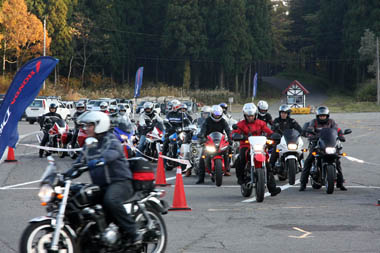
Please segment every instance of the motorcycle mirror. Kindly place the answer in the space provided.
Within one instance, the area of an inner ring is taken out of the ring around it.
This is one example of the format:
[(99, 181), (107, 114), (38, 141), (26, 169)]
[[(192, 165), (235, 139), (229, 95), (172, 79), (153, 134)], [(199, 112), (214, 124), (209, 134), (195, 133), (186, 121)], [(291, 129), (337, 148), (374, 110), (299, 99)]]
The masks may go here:
[(345, 135), (353, 133), (352, 132), (352, 130), (350, 129), (345, 129), (344, 134)]
[(237, 130), (238, 128), (237, 124), (233, 124), (232, 127), (234, 130)]
[(86, 137), (85, 144), (88, 148), (89, 148), (93, 147), (97, 145), (98, 141), (96, 138), (92, 137), (88, 137), (87, 139)]

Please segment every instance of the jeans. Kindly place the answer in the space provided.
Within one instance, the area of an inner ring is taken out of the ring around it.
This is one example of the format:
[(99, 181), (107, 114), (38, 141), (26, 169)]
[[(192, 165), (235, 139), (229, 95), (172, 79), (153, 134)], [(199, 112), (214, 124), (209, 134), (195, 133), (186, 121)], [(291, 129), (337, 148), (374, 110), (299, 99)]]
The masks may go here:
[[(138, 150), (142, 152), (143, 153), (145, 149), (146, 136), (145, 135), (141, 135), (140, 138), (138, 148)], [(139, 152), (137, 152), (136, 156), (138, 157), (142, 157), (142, 154)]]

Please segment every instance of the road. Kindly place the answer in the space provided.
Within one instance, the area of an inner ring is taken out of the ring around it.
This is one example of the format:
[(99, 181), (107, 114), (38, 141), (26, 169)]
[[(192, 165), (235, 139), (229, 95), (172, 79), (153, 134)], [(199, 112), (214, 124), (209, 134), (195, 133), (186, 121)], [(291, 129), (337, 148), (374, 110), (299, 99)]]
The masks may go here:
[[(233, 177), (224, 177), (222, 187), (215, 187), (208, 176), (204, 185), (195, 185), (196, 176), (184, 177), (184, 181), (187, 203), (193, 210), (186, 212), (170, 212), (164, 217), (168, 227), (169, 237), (167, 252), (380, 252), (380, 206), (375, 206), (380, 195), (380, 158), (378, 154), (378, 144), (380, 140), (380, 113), (352, 113), (331, 115), (343, 129), (351, 128), (353, 133), (347, 136), (347, 141), (344, 145), (344, 150), (349, 155), (363, 160), (368, 163), (356, 163), (343, 158), (342, 163), (348, 192), (336, 190), (333, 195), (327, 195), (324, 190), (314, 190), (309, 187), (305, 192), (298, 192), (299, 184), (292, 188), (281, 182), (284, 190), (279, 196), (265, 198), (264, 203), (256, 203), (253, 198), (243, 198), (236, 184), (235, 171), (232, 169)], [(3, 187), (38, 180), (47, 164), (45, 159), (38, 158), (38, 153), (36, 149), (19, 145), (15, 150), (17, 163), (0, 163), (0, 196), (2, 203), (0, 210), (2, 216), (0, 230), (0, 252), (17, 252), (20, 236), (29, 219), (45, 214), (44, 208), (40, 206), (37, 195), (38, 184), (29, 184), (9, 189)], [(166, 187), (167, 192), (166, 199), (171, 205), (173, 199), (175, 171), (165, 173), (172, 187)], [(21, 121), (19, 125), (19, 134), (23, 136), (38, 130), (37, 126)], [(68, 158), (61, 159), (56, 157), (58, 167), (63, 171), (70, 167), (72, 160)], [(296, 115), (294, 116), (301, 125), (314, 116), (308, 115)], [(29, 135), (20, 140), (20, 143), (36, 143), (35, 135)], [(85, 183), (90, 179), (85, 174), (80, 180)]]

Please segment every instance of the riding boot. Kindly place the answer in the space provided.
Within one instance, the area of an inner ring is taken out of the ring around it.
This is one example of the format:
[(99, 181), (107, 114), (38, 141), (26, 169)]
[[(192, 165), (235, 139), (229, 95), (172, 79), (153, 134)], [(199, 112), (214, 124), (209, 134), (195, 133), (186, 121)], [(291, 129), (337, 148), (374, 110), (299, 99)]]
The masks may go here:
[(205, 160), (202, 158), (201, 157), (199, 164), (198, 176), (198, 180), (197, 180), (196, 184), (202, 184), (204, 183), (205, 171)]

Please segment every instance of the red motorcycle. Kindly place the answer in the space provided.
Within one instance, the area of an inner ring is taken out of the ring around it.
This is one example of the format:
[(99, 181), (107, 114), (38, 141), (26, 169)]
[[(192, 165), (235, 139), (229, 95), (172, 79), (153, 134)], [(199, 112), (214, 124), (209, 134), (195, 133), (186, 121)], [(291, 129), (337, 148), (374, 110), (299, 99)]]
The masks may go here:
[[(66, 123), (63, 119), (58, 118), (54, 116), (50, 116), (45, 118), (44, 129), (43, 131), (47, 131), (49, 136), (49, 140), (47, 144), (48, 147), (57, 148), (64, 148), (64, 141), (65, 141), (63, 136), (69, 129), (68, 125)], [(61, 151), (53, 151), (53, 153), (58, 153), (58, 156), (62, 158), (65, 156), (65, 152)]]
[(216, 186), (222, 186), (223, 175), (227, 170), (227, 166), (229, 166), (229, 143), (226, 139), (225, 135), (219, 132), (211, 132), (207, 137), (204, 150), (202, 157), (205, 161), (205, 166), (206, 172), (210, 174), (212, 181), (216, 183)]
[[(64, 146), (68, 148), (69, 149), (74, 149), (83, 147), (85, 139), (87, 138), (87, 134), (85, 132), (82, 128), (79, 128), (78, 136), (75, 142), (74, 146), (72, 146), (71, 142), (74, 134), (73, 130), (66, 131), (62, 136), (62, 140), (64, 144)], [(80, 153), (80, 151), (69, 151), (68, 154), (72, 159), (76, 159)]]

